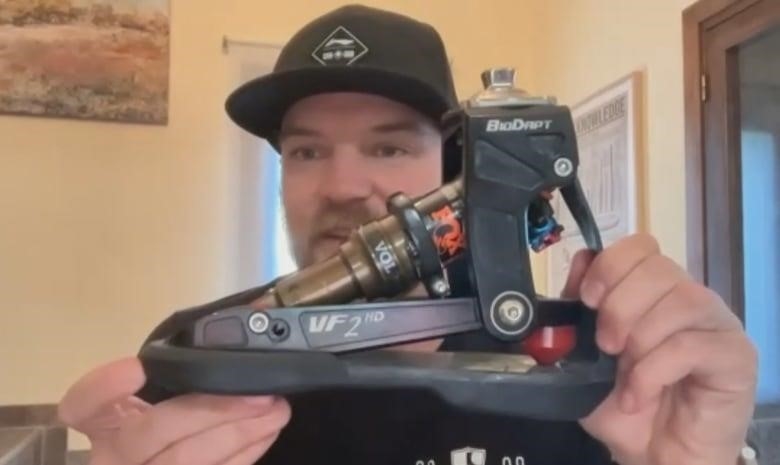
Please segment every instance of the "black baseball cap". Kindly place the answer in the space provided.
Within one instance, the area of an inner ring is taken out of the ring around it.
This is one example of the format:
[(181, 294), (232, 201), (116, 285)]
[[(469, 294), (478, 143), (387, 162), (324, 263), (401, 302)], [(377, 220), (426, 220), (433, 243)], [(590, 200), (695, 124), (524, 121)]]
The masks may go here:
[(289, 108), (300, 99), (320, 93), (337, 92), (363, 92), (382, 96), (408, 105), (438, 123), (447, 111), (456, 108), (458, 102), (448, 57), (441, 36), (432, 26), (401, 14), (360, 5), (348, 5), (332, 11), (311, 21), (295, 34), (283, 48), (271, 73), (247, 82), (232, 93), (226, 101), (226, 111), (234, 122), (248, 132), (267, 140), (278, 150), (278, 136), (283, 116)]

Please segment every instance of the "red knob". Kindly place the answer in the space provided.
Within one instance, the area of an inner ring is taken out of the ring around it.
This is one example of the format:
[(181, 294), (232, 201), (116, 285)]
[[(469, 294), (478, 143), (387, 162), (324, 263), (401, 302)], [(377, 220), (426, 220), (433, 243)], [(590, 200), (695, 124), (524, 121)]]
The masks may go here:
[(552, 365), (566, 357), (576, 345), (576, 327), (572, 326), (552, 326), (548, 327), (542, 327), (533, 332), (523, 341), (521, 345), (525, 353), (534, 358), (536, 362), (542, 365)]

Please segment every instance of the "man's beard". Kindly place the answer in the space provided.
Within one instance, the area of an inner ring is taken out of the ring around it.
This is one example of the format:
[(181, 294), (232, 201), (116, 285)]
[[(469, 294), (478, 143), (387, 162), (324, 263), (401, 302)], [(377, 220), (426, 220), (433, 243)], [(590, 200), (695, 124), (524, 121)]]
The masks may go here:
[(384, 212), (371, 212), (364, 202), (336, 203), (325, 201), (320, 206), (316, 214), (311, 231), (300, 231), (298, 235), (294, 234), (288, 228), (291, 251), (298, 267), (303, 268), (334, 255), (338, 251), (341, 244), (347, 240), (352, 231), (360, 226), (381, 216)]

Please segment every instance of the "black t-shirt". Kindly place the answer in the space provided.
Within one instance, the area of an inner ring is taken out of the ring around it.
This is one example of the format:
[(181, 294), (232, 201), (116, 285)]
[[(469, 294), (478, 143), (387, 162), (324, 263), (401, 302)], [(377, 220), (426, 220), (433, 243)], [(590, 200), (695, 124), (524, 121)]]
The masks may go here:
[[(586, 434), (576, 422), (549, 422), (461, 412), (443, 403), (433, 395), (423, 392), (388, 391), (378, 392), (325, 392), (290, 398), (292, 413), (290, 422), (268, 452), (256, 465), (322, 464), (345, 465), (570, 465), (610, 465), (609, 455), (601, 445)], [(469, 451), (473, 459), (468, 460)]]
[[(577, 422), (553, 422), (461, 411), (447, 404), (430, 392), (389, 389), (372, 391), (344, 390), (309, 393), (287, 397), (292, 409), (291, 420), (267, 453), (255, 465), (570, 465), (612, 465), (608, 451), (597, 441), (588, 435)], [(175, 313), (148, 338), (156, 338), (174, 331), (177, 326), (200, 315), (231, 306), (248, 304), (264, 293), (268, 285), (223, 298), (207, 305)], [(465, 350), (503, 351), (505, 347), (485, 336), (460, 335), (445, 340), (440, 350), (452, 351)], [(164, 393), (148, 387), (142, 396), (148, 400), (165, 397)]]

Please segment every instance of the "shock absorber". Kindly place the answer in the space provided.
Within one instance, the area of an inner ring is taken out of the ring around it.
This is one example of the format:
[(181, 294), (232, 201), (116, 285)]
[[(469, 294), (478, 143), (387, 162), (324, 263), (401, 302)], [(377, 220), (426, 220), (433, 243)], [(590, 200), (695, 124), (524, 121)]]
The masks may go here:
[(458, 179), (433, 191), (414, 202), (400, 192), (388, 200), (388, 215), (359, 227), (332, 257), (280, 280), (258, 303), (266, 308), (345, 303), (360, 299), (370, 300), (393, 297), (402, 294), (422, 281), (431, 296), (445, 297), (449, 292), (449, 286), (443, 270), (449, 261), (459, 256), (466, 246), (462, 222), (462, 181)]
[[(462, 179), (457, 179), (413, 202), (402, 194), (393, 195), (388, 202), (388, 215), (359, 227), (332, 257), (282, 279), (255, 304), (263, 308), (272, 308), (346, 303), (359, 299), (371, 300), (396, 296), (409, 290), (418, 283), (422, 283), (432, 297), (445, 297), (449, 292), (449, 285), (444, 272), (447, 264), (461, 255), (467, 247), (463, 219)], [(526, 339), (521, 347), (540, 364), (552, 364), (564, 357), (575, 346), (575, 328), (563, 326), (539, 328)], [(532, 248), (539, 251), (559, 238), (561, 228), (554, 220), (547, 196), (543, 196), (529, 208), (529, 236)]]

